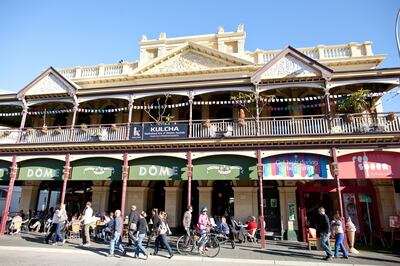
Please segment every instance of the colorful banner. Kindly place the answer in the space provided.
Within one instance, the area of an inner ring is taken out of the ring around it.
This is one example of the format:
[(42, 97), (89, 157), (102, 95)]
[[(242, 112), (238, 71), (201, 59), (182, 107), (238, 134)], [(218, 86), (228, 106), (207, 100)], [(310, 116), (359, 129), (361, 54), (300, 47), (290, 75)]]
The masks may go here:
[(339, 175), (340, 179), (400, 179), (400, 169), (399, 165), (400, 159), (400, 153), (390, 152), (382, 152), (366, 152), (354, 153), (338, 157), (338, 161)]
[(284, 155), (279, 155), (268, 157), (263, 159), (263, 179), (268, 180), (293, 180), (316, 179), (329, 179), (333, 178), (330, 173), (329, 166), (330, 160), (328, 157), (319, 155), (311, 154), (288, 154)]

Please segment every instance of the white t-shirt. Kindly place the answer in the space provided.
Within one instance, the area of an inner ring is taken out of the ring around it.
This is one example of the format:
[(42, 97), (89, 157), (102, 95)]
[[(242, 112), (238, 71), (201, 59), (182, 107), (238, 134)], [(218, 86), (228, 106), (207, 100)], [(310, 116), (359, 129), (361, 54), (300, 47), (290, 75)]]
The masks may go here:
[(62, 211), (57, 209), (54, 214), (53, 216), (52, 223), (58, 224), (59, 223), (60, 223), (59, 219), (60, 219), (62, 215)]
[(84, 215), (84, 224), (87, 225), (85, 224), (90, 224), (92, 222), (93, 210), (91, 207), (87, 207), (89, 208), (86, 208)]

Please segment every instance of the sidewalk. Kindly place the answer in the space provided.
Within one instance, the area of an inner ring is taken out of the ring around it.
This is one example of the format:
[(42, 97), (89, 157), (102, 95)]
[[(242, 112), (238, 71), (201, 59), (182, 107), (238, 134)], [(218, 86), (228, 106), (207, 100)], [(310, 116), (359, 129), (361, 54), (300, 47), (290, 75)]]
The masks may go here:
[[(267, 241), (267, 246), (265, 250), (262, 250), (259, 245), (245, 244), (237, 244), (236, 248), (232, 249), (229, 245), (222, 245), (220, 254), (215, 258), (207, 258), (200, 256), (193, 255), (187, 256), (182, 256), (175, 254), (173, 260), (184, 261), (198, 261), (205, 262), (209, 261), (225, 263), (255, 264), (282, 265), (322, 265), (326, 264), (333, 265), (341, 264), (352, 265), (400, 265), (400, 251), (396, 254), (383, 250), (377, 249), (373, 251), (362, 251), (356, 255), (351, 254), (348, 260), (340, 258), (327, 262), (323, 261), (324, 251), (308, 250), (305, 243), (284, 241)], [(8, 251), (15, 251), (23, 249), (38, 253), (42, 252), (68, 254), (89, 254), (103, 256), (108, 252), (108, 244), (92, 242), (92, 247), (86, 248), (79, 246), (82, 240), (78, 239), (67, 240), (67, 243), (62, 246), (52, 246), (43, 243), (44, 235), (36, 233), (23, 234), (10, 236), (8, 235), (0, 237), (0, 253)], [(170, 243), (175, 252), (175, 237), (170, 237)], [(162, 250), (159, 257), (153, 257), (156, 259), (165, 259), (161, 256), (167, 253)], [(133, 257), (133, 250), (128, 248), (128, 255)], [(152, 247), (148, 249), (152, 253)]]

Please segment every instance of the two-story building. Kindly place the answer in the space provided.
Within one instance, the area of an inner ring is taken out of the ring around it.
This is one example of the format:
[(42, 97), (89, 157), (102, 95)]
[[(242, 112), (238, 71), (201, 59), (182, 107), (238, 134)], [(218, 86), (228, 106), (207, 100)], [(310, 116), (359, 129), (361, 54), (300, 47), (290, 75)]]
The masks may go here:
[[(209, 207), (211, 215), (229, 215), (245, 222), (249, 215), (264, 215), (267, 235), (283, 235), (289, 239), (304, 239), (306, 226), (315, 226), (317, 207), (324, 206), (331, 217), (338, 211), (353, 220), (360, 233), (368, 235), (381, 229), (389, 231), (388, 216), (400, 213), (400, 193), (395, 188), (400, 178), (400, 120), (397, 113), (383, 114), (381, 97), (387, 93), (397, 95), (393, 89), (400, 84), (400, 68), (378, 68), (385, 56), (373, 54), (371, 42), (301, 48), (286, 47), (281, 50), (245, 50), (246, 33), (240, 24), (235, 32), (226, 32), (221, 27), (216, 34), (171, 38), (162, 32), (158, 39), (150, 40), (142, 36), (139, 61), (55, 69), (50, 67), (16, 93), (0, 94), (0, 184), (22, 187), (20, 209), (44, 211), (61, 201), (66, 203), (69, 214), (81, 212), (87, 199), (92, 201), (95, 213), (122, 208), (126, 215), (132, 204), (145, 211), (155, 207), (168, 211), (170, 227), (178, 227), (187, 204), (193, 205), (196, 214), (203, 205)], [(370, 107), (365, 112), (349, 115), (338, 112), (338, 105), (360, 89), (369, 90), (363, 97)]]

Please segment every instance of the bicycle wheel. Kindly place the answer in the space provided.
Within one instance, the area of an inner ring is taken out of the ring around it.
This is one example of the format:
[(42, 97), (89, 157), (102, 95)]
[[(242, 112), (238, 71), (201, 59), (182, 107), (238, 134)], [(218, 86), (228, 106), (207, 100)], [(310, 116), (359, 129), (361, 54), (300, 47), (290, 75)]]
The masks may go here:
[(219, 254), (220, 250), (220, 246), (219, 242), (217, 238), (213, 236), (209, 236), (207, 240), (206, 239), (204, 254), (208, 257), (215, 257)]
[(186, 255), (192, 251), (193, 247), (193, 239), (191, 236), (187, 242), (187, 245), (186, 242), (185, 244), (187, 235), (183, 235), (177, 240), (176, 247), (178, 252), (183, 255)]

